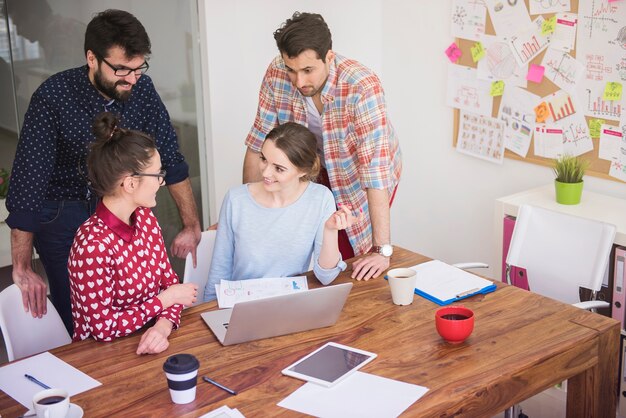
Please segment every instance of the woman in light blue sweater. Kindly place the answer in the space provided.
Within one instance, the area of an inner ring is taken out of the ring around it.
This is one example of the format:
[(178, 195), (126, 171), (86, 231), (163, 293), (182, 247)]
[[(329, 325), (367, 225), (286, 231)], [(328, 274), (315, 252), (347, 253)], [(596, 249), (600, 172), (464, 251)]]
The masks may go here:
[(243, 280), (256, 278), (293, 276), (307, 271), (313, 254), (313, 270), (318, 280), (325, 285), (331, 283), (346, 266), (338, 249), (338, 231), (349, 227), (363, 218), (353, 216), (351, 208), (341, 207), (337, 211), (333, 196), (329, 189), (313, 182), (320, 169), (316, 137), (305, 127), (295, 123), (286, 123), (275, 128), (268, 133), (260, 154), (259, 166), (264, 181), (234, 187), (227, 193), (222, 204), (209, 277), (204, 293), (204, 301), (216, 299), (215, 286), (222, 280)]

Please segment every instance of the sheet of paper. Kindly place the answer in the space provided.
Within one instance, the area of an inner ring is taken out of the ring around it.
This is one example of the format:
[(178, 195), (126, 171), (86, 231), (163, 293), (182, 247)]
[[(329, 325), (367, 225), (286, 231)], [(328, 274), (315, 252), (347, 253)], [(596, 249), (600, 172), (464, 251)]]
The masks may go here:
[(576, 51), (576, 58), (582, 62), (585, 69), (584, 75), (578, 86), (578, 95), (585, 106), (583, 110), (587, 116), (597, 117), (619, 121), (621, 112), (617, 107), (619, 103), (603, 100), (603, 94), (607, 82), (615, 82), (626, 83), (626, 1), (609, 2), (606, 0), (580, 1), (578, 13), (578, 25)]
[(544, 19), (541, 30), (541, 35), (545, 36), (554, 33), (556, 26), (556, 16), (553, 16), (547, 19)]
[(232, 409), (225, 405), (199, 417), (200, 418), (244, 418), (244, 415), (237, 409)]
[(560, 90), (543, 98), (543, 100), (547, 103), (550, 115), (548, 120), (557, 122), (576, 113), (577, 112), (577, 108), (575, 100), (566, 91)]
[(529, 4), (530, 14), (533, 15), (550, 13), (570, 11), (571, 9), (570, 0), (529, 0)]
[(466, 110), (484, 115), (491, 115), (493, 104), (493, 98), (489, 95), (491, 83), (483, 80), (478, 80), (476, 76), (476, 69), (463, 66), (450, 64), (448, 70), (447, 105), (452, 107)]
[(531, 141), (535, 125), (535, 114), (533, 109), (540, 100), (540, 97), (518, 87), (511, 87), (506, 89), (502, 98), (499, 109), (498, 118), (504, 122), (504, 127), (503, 131), (505, 148), (510, 150), (523, 157), (527, 155)]
[(453, 0), (452, 8), (451, 27), (451, 33), (453, 37), (473, 40), (478, 41), (485, 32), (486, 18), (486, 8), (482, 0)]
[(551, 35), (542, 35), (541, 32), (543, 23), (545, 19), (541, 16), (538, 16), (535, 20), (520, 31), (509, 38), (509, 45), (517, 62), (521, 66), (527, 64), (535, 57), (541, 53), (550, 44)]
[(579, 86), (583, 83), (586, 87), (582, 92), (579, 87), (577, 91), (583, 106), (582, 111), (585, 115), (596, 118), (601, 118), (618, 121), (623, 113), (623, 103), (616, 101), (608, 101), (603, 98), (604, 90), (606, 86), (606, 82), (590, 82), (580, 81)]
[(504, 94), (505, 85), (504, 81), (500, 80), (496, 81), (493, 81), (491, 84), (490, 95), (494, 97), (498, 96), (502, 96), (503, 92)]
[(620, 142), (620, 146), (617, 157), (612, 161), (610, 166), (609, 175), (618, 179), (626, 182), (626, 116), (620, 122), (622, 137)]
[(503, 132), (504, 122), (494, 118), (464, 111), (460, 111), (459, 129), (456, 150), (459, 152), (495, 163), (502, 164), (504, 156), (504, 143)]
[(606, 83), (605, 88), (603, 94), (603, 99), (609, 101), (621, 101), (622, 95), (622, 84), (618, 82), (612, 81)]
[(356, 372), (351, 376), (331, 388), (308, 382), (280, 402), (278, 406), (306, 414), (326, 418), (360, 417), (365, 418), (381, 418), (398, 416), (427, 392), (428, 388), (361, 372)]
[(481, 42), (476, 42), (470, 49), (473, 62), (475, 63), (481, 60), (485, 55), (485, 50)]
[(619, 161), (620, 150), (622, 139), (622, 135), (621, 131), (618, 127), (606, 124), (602, 124), (600, 129), (599, 150), (598, 158), (599, 158), (611, 161)]
[(61, 388), (67, 390), (71, 397), (101, 385), (101, 383), (48, 352), (45, 352), (7, 365), (0, 368), (0, 389), (27, 408), (33, 408), (32, 399), (35, 394), (43, 390), (43, 388), (25, 378), (23, 374), (29, 374), (52, 388)]
[(521, 29), (528, 25), (531, 21), (529, 14), (524, 1), (484, 0), (497, 36), (506, 37), (516, 34)]
[(563, 127), (563, 148), (564, 154), (572, 156), (579, 156), (588, 152), (593, 151), (593, 142), (589, 133), (587, 122), (581, 113), (577, 113), (558, 122)]
[(564, 152), (563, 143), (563, 130), (560, 126), (554, 125), (547, 125), (544, 124), (535, 126), (534, 139), (534, 154), (537, 156), (556, 159), (562, 156)]
[(551, 37), (550, 48), (561, 50), (565, 52), (569, 52), (575, 48), (576, 34), (578, 23), (577, 14), (567, 13), (556, 13), (556, 27), (554, 32)]
[(591, 119), (588, 121), (589, 129), (589, 133), (592, 139), (599, 139), (601, 135), (601, 131), (602, 125), (606, 122), (602, 119)]
[(308, 284), (305, 276), (297, 276), (295, 277), (263, 278), (244, 280), (221, 280), (219, 288), (218, 304), (220, 308), (232, 308), (236, 303), (302, 291), (308, 290)]
[(584, 75), (584, 69), (583, 65), (568, 53), (557, 49), (548, 48), (544, 56), (541, 64), (545, 69), (544, 76), (553, 82), (562, 89), (572, 94), (575, 90), (577, 84)]
[(473, 293), (492, 285), (492, 282), (476, 275), (437, 260), (431, 261), (410, 267), (417, 272), (416, 285), (416, 289), (428, 294), (442, 301), (454, 299), (464, 294)]
[(482, 43), (486, 50), (485, 58), (479, 61), (477, 65), (477, 78), (481, 80), (486, 80), (490, 81), (503, 80), (507, 86), (517, 86), (527, 88), (526, 74), (527, 66), (519, 66), (516, 61), (509, 46), (504, 38), (488, 35), (482, 36)]

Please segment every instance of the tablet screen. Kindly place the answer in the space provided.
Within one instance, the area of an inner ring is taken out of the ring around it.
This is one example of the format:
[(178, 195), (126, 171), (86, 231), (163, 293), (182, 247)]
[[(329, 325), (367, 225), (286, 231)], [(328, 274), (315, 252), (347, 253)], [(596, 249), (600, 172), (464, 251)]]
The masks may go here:
[(372, 354), (365, 354), (333, 345), (326, 345), (312, 355), (293, 365), (287, 370), (297, 373), (308, 376), (327, 382), (331, 383), (353, 370), (372, 358)]

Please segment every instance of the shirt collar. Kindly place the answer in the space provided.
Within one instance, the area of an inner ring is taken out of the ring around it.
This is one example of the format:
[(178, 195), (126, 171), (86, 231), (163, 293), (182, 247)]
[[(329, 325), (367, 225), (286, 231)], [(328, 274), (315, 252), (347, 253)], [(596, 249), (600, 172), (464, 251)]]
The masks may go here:
[(324, 102), (333, 101), (334, 99), (337, 82), (336, 57), (330, 62), (329, 69), (329, 73), (326, 81), (321, 93), (321, 96)]
[(106, 207), (101, 200), (96, 207), (96, 213), (106, 226), (122, 239), (127, 242), (131, 242), (132, 238), (135, 234), (136, 228), (136, 219), (138, 208), (135, 211), (131, 216), (131, 225), (126, 224), (115, 215)]

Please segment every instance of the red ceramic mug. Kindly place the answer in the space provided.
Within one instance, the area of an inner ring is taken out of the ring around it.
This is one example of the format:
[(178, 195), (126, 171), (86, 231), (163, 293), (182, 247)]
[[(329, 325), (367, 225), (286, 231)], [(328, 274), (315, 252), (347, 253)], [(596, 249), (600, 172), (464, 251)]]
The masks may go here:
[(437, 331), (442, 338), (447, 342), (453, 344), (459, 344), (466, 340), (472, 333), (474, 326), (474, 315), (473, 311), (462, 306), (449, 306), (437, 310), (435, 317), (435, 322)]

